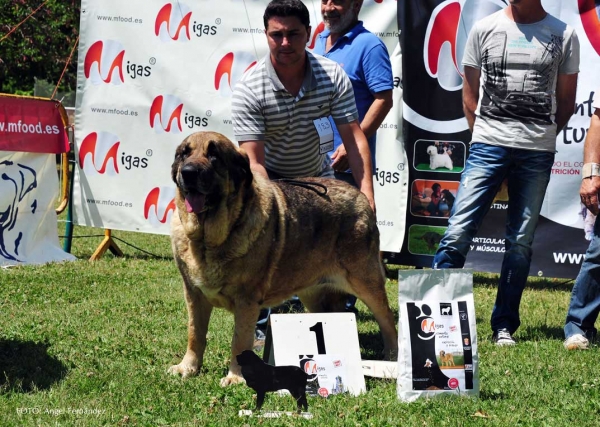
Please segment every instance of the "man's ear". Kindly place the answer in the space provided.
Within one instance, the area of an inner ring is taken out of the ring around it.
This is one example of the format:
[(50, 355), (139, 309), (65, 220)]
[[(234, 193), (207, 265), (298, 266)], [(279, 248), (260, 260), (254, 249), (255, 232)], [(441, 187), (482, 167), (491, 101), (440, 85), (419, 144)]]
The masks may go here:
[(363, 0), (354, 0), (353, 8), (354, 8), (356, 16), (358, 17), (359, 13), (363, 3)]

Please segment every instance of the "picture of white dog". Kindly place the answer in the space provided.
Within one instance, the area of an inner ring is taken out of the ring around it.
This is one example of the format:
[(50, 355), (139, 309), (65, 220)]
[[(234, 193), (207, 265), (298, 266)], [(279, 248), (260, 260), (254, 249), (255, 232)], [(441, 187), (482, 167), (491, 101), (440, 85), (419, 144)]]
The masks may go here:
[(453, 163), (451, 158), (447, 152), (440, 154), (439, 155), (438, 150), (435, 146), (431, 145), (432, 146), (427, 147), (427, 152), (430, 157), (430, 168), (432, 170), (444, 167), (450, 170), (454, 169), (453, 168)]

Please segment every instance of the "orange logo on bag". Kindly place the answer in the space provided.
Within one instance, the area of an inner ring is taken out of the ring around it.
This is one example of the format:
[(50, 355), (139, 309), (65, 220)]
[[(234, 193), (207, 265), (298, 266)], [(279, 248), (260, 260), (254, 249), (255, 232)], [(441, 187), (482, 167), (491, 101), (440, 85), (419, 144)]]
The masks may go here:
[(431, 333), (435, 332), (435, 323), (433, 319), (431, 318), (426, 318), (422, 320), (421, 325), (421, 330), (426, 333)]

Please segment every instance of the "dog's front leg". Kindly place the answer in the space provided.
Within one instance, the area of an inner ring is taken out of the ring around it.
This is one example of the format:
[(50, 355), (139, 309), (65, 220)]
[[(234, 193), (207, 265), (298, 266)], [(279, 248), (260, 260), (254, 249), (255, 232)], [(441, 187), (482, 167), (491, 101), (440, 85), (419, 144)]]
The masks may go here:
[(236, 356), (240, 354), (245, 350), (252, 350), (254, 339), (254, 331), (256, 322), (260, 311), (260, 307), (256, 302), (246, 301), (237, 301), (234, 310), (234, 334), (232, 340), (231, 351), (231, 362), (227, 376), (221, 379), (220, 384), (224, 387), (233, 384), (245, 382), (241, 372), (241, 368), (237, 362)]
[(207, 341), (206, 339), (210, 317), (213, 307), (199, 289), (188, 283), (187, 279), (184, 279), (184, 291), (189, 320), (188, 321), (188, 344), (186, 353), (182, 360), (178, 365), (174, 365), (169, 368), (168, 372), (174, 375), (180, 374), (184, 378), (191, 376), (196, 375), (203, 362), (203, 357)]

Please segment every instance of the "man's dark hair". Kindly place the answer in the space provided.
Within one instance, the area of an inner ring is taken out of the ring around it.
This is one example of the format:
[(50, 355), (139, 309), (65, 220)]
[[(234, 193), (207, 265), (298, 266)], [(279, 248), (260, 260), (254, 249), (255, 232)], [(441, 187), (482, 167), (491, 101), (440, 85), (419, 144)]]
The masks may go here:
[(265, 29), (266, 30), (268, 26), (268, 21), (273, 17), (297, 17), (308, 31), (310, 24), (309, 12), (304, 3), (299, 0), (272, 0), (268, 5), (264, 13), (263, 18)]

